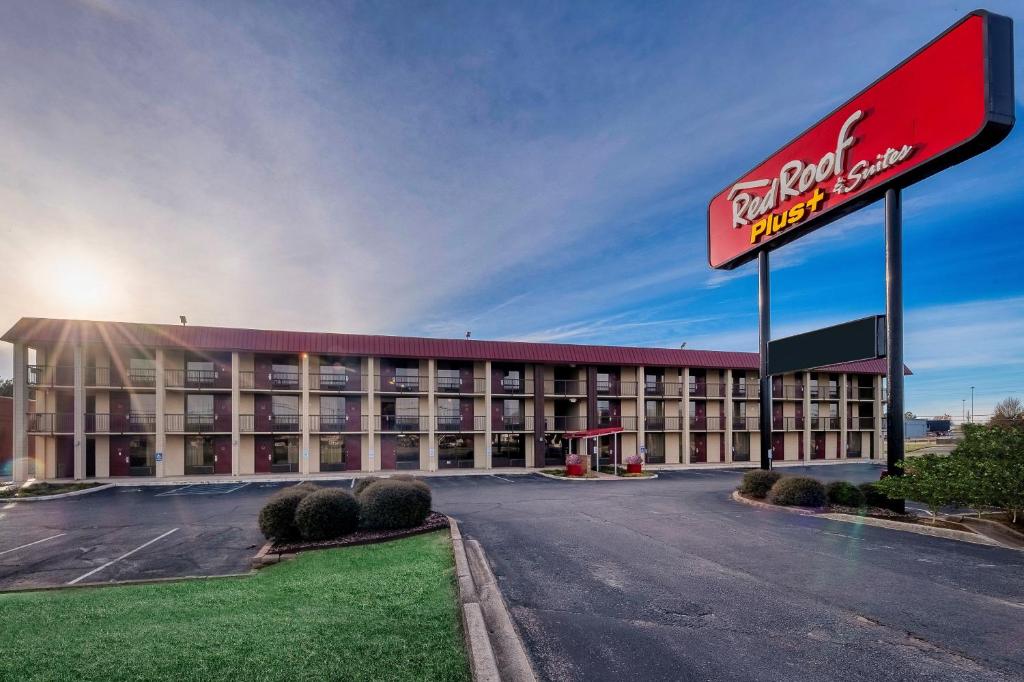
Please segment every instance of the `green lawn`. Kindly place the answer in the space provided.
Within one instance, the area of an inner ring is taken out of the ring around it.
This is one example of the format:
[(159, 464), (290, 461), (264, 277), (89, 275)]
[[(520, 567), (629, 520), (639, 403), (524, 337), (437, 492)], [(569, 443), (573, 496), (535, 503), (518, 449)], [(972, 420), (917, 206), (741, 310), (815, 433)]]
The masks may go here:
[(307, 553), (291, 561), (265, 569), (253, 577), (0, 595), (0, 680), (226, 680), (468, 680), (470, 676), (463, 649), (453, 577), (453, 562), (447, 533), (431, 533), (388, 543)]

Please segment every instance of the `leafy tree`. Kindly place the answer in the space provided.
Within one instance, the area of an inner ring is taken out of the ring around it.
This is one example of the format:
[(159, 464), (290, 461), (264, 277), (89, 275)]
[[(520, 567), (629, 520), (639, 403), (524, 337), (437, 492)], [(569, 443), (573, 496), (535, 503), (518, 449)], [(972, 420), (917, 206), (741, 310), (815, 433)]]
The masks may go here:
[(0, 379), (0, 397), (13, 397), (13, 392), (14, 386), (13, 379)]
[(933, 454), (921, 456), (900, 464), (905, 470), (905, 476), (888, 476), (874, 485), (892, 499), (908, 498), (927, 505), (934, 524), (941, 508), (947, 506), (963, 502), (963, 483), (958, 480), (958, 476), (962, 473), (962, 469), (951, 464), (951, 458)]
[(993, 426), (1024, 428), (1024, 404), (1018, 399), (1013, 397), (1009, 397), (996, 404), (991, 418), (989, 424)]

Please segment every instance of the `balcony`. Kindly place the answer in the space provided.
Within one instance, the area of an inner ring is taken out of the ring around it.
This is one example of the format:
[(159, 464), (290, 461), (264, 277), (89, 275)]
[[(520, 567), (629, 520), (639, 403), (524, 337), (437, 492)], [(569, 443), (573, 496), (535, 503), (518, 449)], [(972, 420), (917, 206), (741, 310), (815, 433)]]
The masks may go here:
[(492, 385), (492, 392), (496, 395), (529, 395), (533, 393), (534, 389), (534, 384), (532, 378), (523, 378), (508, 376), (496, 378)]
[(218, 415), (212, 414), (165, 414), (165, 430), (169, 433), (231, 433), (231, 416), (224, 414)]
[(851, 430), (874, 430), (874, 416), (859, 416), (857, 417), (847, 417), (847, 428)]
[(310, 385), (310, 389), (314, 391), (335, 392), (361, 392), (365, 381), (365, 377), (357, 373), (320, 372), (310, 374), (309, 379)]
[(662, 416), (646, 416), (644, 420), (644, 427), (646, 431), (676, 431), (680, 430), (682, 421), (680, 417), (676, 416)]
[(837, 387), (811, 386), (810, 389), (810, 398), (813, 400), (839, 400), (839, 392)]
[(486, 379), (482, 377), (463, 377), (443, 376), (439, 375), (435, 377), (435, 392), (445, 394), (462, 395), (483, 394), (486, 390)]
[(143, 413), (133, 412), (128, 414), (88, 413), (84, 415), (86, 433), (107, 433), (114, 434), (137, 433), (156, 433), (156, 415), (152, 413)]
[(690, 417), (690, 421), (689, 425), (691, 431), (724, 431), (724, 419), (720, 416), (709, 416), (707, 417)]
[(774, 399), (791, 400), (802, 400), (804, 396), (804, 388), (802, 384), (787, 384), (782, 386), (773, 386), (772, 395)]
[(74, 413), (28, 413), (26, 416), (26, 428), (28, 433), (44, 434), (63, 433), (74, 433)]
[(758, 399), (760, 394), (760, 387), (758, 383), (750, 382), (745, 382), (743, 383), (734, 383), (732, 389), (732, 395), (734, 398), (745, 399)]
[(383, 393), (426, 393), (428, 389), (429, 375), (378, 375), (375, 377), (376, 381), (377, 390)]
[(557, 397), (576, 396), (582, 397), (586, 395), (587, 389), (587, 382), (584, 380), (559, 380), (544, 380), (544, 387), (545, 395)]
[(732, 429), (735, 431), (759, 431), (759, 416), (736, 416), (734, 415), (732, 419)]
[(435, 430), (439, 432), (445, 432), (464, 433), (469, 432), (484, 431), (486, 427), (486, 417), (480, 416), (464, 417), (460, 415), (441, 415), (435, 417)]
[(41, 365), (27, 365), (26, 383), (29, 387), (74, 387), (74, 365), (59, 365), (55, 366)]
[(637, 392), (637, 382), (624, 382), (617, 380), (597, 380), (596, 385), (596, 390), (598, 395), (616, 396), (636, 396)]
[(246, 390), (298, 391), (302, 389), (302, 375), (297, 369), (293, 371), (239, 371), (240, 390)]
[(258, 415), (242, 414), (239, 418), (240, 433), (301, 433), (300, 416), (295, 414)]
[(726, 384), (722, 383), (695, 383), (691, 382), (688, 388), (689, 395), (692, 397), (704, 397), (721, 398), (726, 396)]
[(679, 397), (683, 395), (682, 390), (683, 384), (679, 382), (652, 381), (646, 381), (644, 387), (644, 392), (646, 396), (655, 397)]
[(519, 415), (517, 416), (503, 416), (492, 421), (492, 431), (503, 432), (533, 431), (534, 423), (534, 419), (533, 415)]
[(184, 369), (168, 369), (164, 371), (166, 388), (183, 388), (191, 390), (222, 389), (231, 389), (231, 376), (230, 371), (224, 371), (217, 369), (208, 370)]
[(594, 428), (622, 428), (623, 430), (632, 431), (636, 430), (637, 420), (636, 416), (624, 416), (598, 415)]
[(840, 417), (811, 417), (811, 423), (812, 429), (817, 431), (840, 430)]
[(791, 417), (774, 418), (772, 427), (774, 431), (800, 431), (804, 429), (805, 421), (803, 417)]
[(321, 415), (317, 414), (308, 416), (310, 432), (317, 433), (353, 433), (367, 431), (368, 415), (351, 416), (343, 414), (331, 414)]
[(545, 416), (545, 432), (580, 431), (586, 429), (587, 425), (587, 418), (582, 416), (567, 416), (561, 415), (553, 416)]
[(424, 433), (429, 431), (429, 417), (416, 415), (378, 415), (376, 421), (380, 432), (401, 432)]
[(848, 400), (867, 401), (874, 401), (874, 388), (870, 386), (865, 387), (861, 386), (848, 386)]

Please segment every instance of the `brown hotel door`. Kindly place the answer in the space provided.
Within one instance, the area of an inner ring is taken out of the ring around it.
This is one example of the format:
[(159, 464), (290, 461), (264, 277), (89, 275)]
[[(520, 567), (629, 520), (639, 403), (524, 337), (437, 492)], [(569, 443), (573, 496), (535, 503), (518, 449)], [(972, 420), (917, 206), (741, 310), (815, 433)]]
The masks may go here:
[(254, 469), (255, 473), (269, 473), (271, 470), (271, 465), (273, 450), (273, 438), (270, 436), (255, 436), (254, 464)]
[(232, 457), (231, 436), (216, 436), (214, 439), (214, 453), (215, 457), (214, 468), (214, 474), (232, 474)]
[(825, 433), (815, 433), (813, 436), (811, 459), (825, 459), (826, 435)]
[(785, 449), (784, 445), (785, 441), (785, 433), (772, 433), (772, 455), (773, 461), (781, 461), (785, 459)]

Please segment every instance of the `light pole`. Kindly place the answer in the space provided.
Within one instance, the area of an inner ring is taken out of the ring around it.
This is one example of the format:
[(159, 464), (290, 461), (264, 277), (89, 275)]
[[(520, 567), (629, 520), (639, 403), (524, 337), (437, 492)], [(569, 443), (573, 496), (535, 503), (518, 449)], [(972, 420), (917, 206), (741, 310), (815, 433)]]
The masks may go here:
[(966, 399), (962, 399), (962, 422), (965, 421), (966, 417), (966, 409), (965, 407)]
[(971, 385), (971, 401), (972, 405), (971, 416), (970, 420), (972, 424), (975, 410), (974, 399), (974, 393), (975, 387)]

